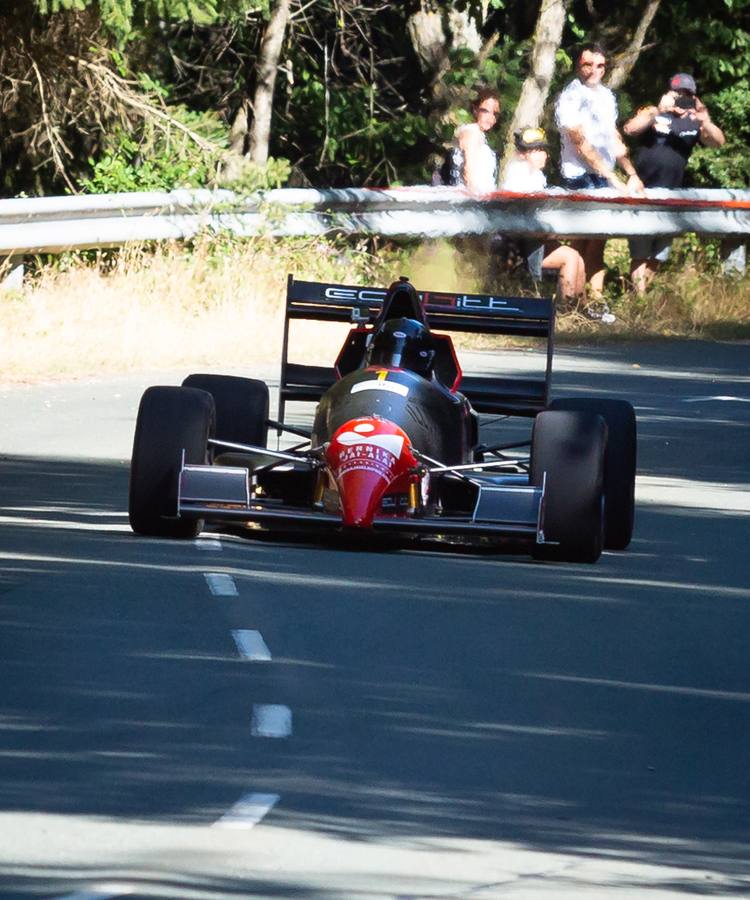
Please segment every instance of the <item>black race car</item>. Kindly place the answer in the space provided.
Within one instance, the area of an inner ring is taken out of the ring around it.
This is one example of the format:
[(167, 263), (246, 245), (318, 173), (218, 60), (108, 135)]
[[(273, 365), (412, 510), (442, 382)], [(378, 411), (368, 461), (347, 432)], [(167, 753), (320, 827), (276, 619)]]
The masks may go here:
[[(625, 549), (633, 530), (637, 424), (632, 406), (623, 400), (569, 398), (549, 402), (554, 326), (553, 300), (468, 294), (417, 292), (405, 277), (385, 289), (295, 281), (290, 275), (288, 284), (277, 419), (269, 419), (269, 386), (255, 379), (209, 374), (192, 374), (179, 386), (155, 386), (144, 392), (137, 417), (130, 478), (129, 519), (136, 534), (185, 538), (197, 535), (205, 522), (268, 529), (323, 529), (346, 535), (390, 535), (406, 541), (430, 539), (528, 550), (537, 559), (596, 562), (603, 548)], [(546, 346), (544, 373), (539, 378), (462, 376), (450, 335), (451, 331), (539, 338)], [(333, 368), (303, 365), (289, 361), (290, 322), (298, 318), (352, 323)], [(534, 417), (530, 440), (488, 444), (480, 440), (481, 415)], [(302, 400), (317, 403), (311, 429), (285, 423), (286, 403)], [(268, 448), (269, 430), (300, 436), (304, 442), (284, 451)]]

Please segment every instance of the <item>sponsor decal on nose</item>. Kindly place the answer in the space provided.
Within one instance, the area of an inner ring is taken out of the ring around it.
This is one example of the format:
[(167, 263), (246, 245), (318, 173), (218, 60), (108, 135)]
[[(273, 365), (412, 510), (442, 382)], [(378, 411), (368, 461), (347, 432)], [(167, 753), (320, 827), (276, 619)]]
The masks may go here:
[(385, 492), (394, 481), (406, 473), (416, 462), (412, 454), (408, 437), (401, 428), (388, 420), (370, 417), (351, 421), (340, 427), (334, 435), (327, 450), (327, 462), (338, 487), (344, 524), (353, 527), (370, 527), (376, 511)]

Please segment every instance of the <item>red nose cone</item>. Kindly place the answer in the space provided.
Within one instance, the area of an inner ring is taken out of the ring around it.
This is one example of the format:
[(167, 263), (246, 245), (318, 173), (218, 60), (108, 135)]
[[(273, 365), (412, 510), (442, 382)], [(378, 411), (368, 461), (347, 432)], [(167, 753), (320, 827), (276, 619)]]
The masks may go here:
[(327, 450), (327, 461), (338, 486), (344, 525), (352, 527), (370, 527), (384, 493), (395, 480), (405, 474), (415, 463), (407, 434), (396, 425), (388, 420), (367, 417), (351, 420), (336, 431)]
[(388, 480), (371, 471), (359, 470), (352, 470), (340, 474), (337, 480), (339, 488), (343, 520), (345, 526), (364, 527), (370, 526), (385, 491), (389, 484)]

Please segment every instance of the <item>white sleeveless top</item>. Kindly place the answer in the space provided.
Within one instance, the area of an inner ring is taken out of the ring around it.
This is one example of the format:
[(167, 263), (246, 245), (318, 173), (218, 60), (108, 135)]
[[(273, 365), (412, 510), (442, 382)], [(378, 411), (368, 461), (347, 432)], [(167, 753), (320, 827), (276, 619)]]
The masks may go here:
[(482, 142), (478, 149), (477, 168), (475, 174), (475, 183), (478, 190), (482, 193), (489, 193), (497, 190), (496, 182), (497, 174), (497, 156), (487, 142), (486, 136), (477, 123), (467, 123), (457, 129), (454, 136), (454, 143), (456, 150), (456, 164), (459, 170), (461, 183), (465, 184), (463, 173), (465, 161), (459, 143), (461, 135), (468, 129), (475, 129), (481, 137)]

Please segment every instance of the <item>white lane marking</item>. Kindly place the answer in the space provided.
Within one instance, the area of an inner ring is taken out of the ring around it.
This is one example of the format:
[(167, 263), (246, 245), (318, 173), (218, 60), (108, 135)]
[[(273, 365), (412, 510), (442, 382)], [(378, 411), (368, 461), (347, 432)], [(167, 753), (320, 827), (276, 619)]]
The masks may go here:
[(254, 704), (251, 723), (251, 735), (259, 737), (284, 738), (292, 735), (292, 713), (290, 708), (284, 705), (274, 704)]
[(110, 898), (132, 895), (136, 891), (136, 886), (114, 883), (107, 883), (91, 889), (58, 896), (51, 900), (106, 900)]
[(260, 822), (281, 798), (279, 794), (249, 793), (245, 795), (214, 823), (212, 827), (239, 829), (250, 829)]
[(750, 402), (750, 398), (739, 397), (730, 395), (718, 395), (714, 396), (707, 396), (687, 398), (683, 398), (683, 402), (689, 403), (693, 403), (707, 401), (725, 401), (746, 402)]
[(238, 651), (243, 658), (253, 661), (269, 661), (272, 659), (270, 651), (263, 638), (260, 632), (255, 630), (232, 630), (232, 635)]
[(222, 573), (203, 573), (211, 593), (215, 596), (238, 596), (238, 591), (232, 576)]
[(197, 549), (209, 551), (222, 551), (222, 545), (220, 540), (216, 538), (198, 538), (194, 542)]

